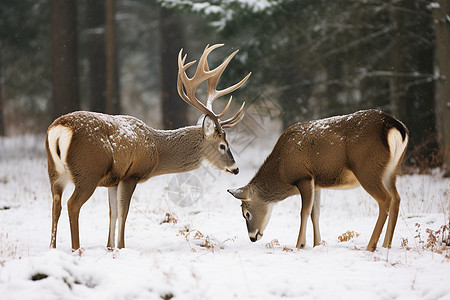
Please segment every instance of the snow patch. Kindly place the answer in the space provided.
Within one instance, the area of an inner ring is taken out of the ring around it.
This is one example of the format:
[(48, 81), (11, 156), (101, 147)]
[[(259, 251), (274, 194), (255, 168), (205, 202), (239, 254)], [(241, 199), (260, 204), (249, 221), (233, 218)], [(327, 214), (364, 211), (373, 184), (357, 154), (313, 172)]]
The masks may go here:
[[(365, 250), (378, 214), (378, 204), (361, 188), (344, 191), (322, 190), (320, 226), (324, 243), (312, 249), (312, 226), (308, 225), (306, 250), (295, 249), (298, 232), (300, 201), (299, 195), (288, 198), (273, 207), (271, 220), (261, 240), (255, 243), (250, 242), (239, 202), (225, 190), (245, 185), (270, 152), (278, 136), (273, 139), (255, 144), (240, 154), (238, 163), (241, 171), (238, 176), (227, 176), (222, 172), (202, 168), (190, 173), (202, 182), (203, 198), (188, 207), (179, 207), (167, 200), (167, 186), (173, 177), (169, 175), (156, 177), (138, 185), (133, 196), (127, 222), (126, 249), (107, 251), (108, 217), (107, 188), (98, 188), (90, 200), (84, 205), (80, 215), (80, 237), (83, 250), (72, 253), (70, 247), (70, 234), (66, 202), (71, 193), (69, 186), (64, 196), (62, 213), (59, 224), (56, 250), (49, 250), (51, 223), (51, 196), (44, 149), (44, 137), (0, 138), (0, 299), (158, 299), (171, 296), (175, 299), (296, 299), (300, 298), (331, 299), (338, 297), (348, 299), (450, 299), (448, 250), (440, 254), (423, 248), (418, 236), (427, 243), (427, 227), (434, 231), (448, 223), (450, 179), (443, 178), (439, 172), (428, 175), (406, 175), (397, 177), (397, 188), (402, 199), (399, 217), (391, 250), (381, 248), (383, 233), (377, 250), (372, 253)], [(356, 231), (360, 235), (340, 243), (337, 238), (347, 231)], [(160, 222), (169, 211), (176, 222), (166, 223)]]

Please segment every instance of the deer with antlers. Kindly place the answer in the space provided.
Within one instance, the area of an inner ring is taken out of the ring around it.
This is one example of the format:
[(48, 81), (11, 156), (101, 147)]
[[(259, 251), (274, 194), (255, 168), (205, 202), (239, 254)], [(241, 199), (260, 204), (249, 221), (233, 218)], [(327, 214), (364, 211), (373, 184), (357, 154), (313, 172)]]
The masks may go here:
[(375, 110), (366, 110), (347, 115), (295, 124), (285, 130), (281, 135), (272, 151), (249, 184), (241, 188), (227, 190), (235, 197), (242, 201), (242, 214), (245, 219), (250, 240), (254, 242), (261, 238), (270, 218), (271, 210), (276, 203), (296, 194), (301, 194), (300, 228), (296, 248), (303, 248), (306, 243), (306, 226), (309, 215), (312, 220), (315, 246), (321, 242), (319, 226), (320, 196), (320, 189), (349, 189), (361, 186), (377, 201), (379, 208), (379, 215), (367, 248), (370, 252), (375, 250), (383, 227), (389, 214), (389, 219), (383, 247), (390, 248), (398, 216), (400, 197), (396, 188), (396, 176), (407, 146), (409, 133), (405, 125), (393, 117), (383, 112)]
[[(107, 187), (108, 191), (110, 223), (107, 248), (115, 248), (115, 238), (116, 224), (118, 220), (118, 248), (125, 248), (125, 224), (132, 195), (137, 184), (158, 175), (191, 171), (201, 166), (202, 162), (207, 162), (219, 169), (234, 174), (239, 172), (228, 143), (224, 129), (236, 126), (244, 116), (243, 109), (245, 102), (231, 119), (222, 120), (232, 101), (231, 96), (223, 111), (217, 114), (212, 111), (213, 102), (218, 98), (236, 90), (246, 82), (251, 73), (234, 85), (222, 90), (215, 89), (220, 77), (231, 60), (239, 50), (233, 52), (223, 63), (213, 70), (209, 69), (207, 57), (215, 49), (224, 45), (219, 44), (206, 47), (200, 59), (194, 76), (190, 79), (185, 71), (197, 61), (186, 63), (186, 54), (183, 58), (181, 48), (178, 58), (179, 69), (177, 83), (178, 93), (183, 100), (204, 114), (201, 124), (174, 130), (157, 130), (148, 126), (142, 121), (134, 117), (121, 115), (116, 116), (92, 112), (80, 111), (67, 114), (56, 119), (50, 126), (47, 132), (46, 147), (48, 162), (48, 171), (53, 199), (51, 241), (51, 247), (56, 248), (57, 226), (61, 210), (61, 200), (64, 189), (69, 181), (74, 183), (74, 191), (67, 203), (70, 225), (72, 251), (76, 250), (80, 247), (79, 238), (79, 215), (81, 207), (91, 196), (98, 186)], [(208, 90), (206, 106), (197, 99), (195, 92), (199, 85), (206, 81)]]

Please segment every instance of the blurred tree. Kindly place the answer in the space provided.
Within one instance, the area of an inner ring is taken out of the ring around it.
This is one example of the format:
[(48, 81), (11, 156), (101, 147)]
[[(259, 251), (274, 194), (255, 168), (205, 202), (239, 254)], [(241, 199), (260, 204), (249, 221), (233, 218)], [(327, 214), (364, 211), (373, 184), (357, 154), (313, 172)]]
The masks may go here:
[(120, 51), (117, 53), (120, 64), (121, 104), (122, 113), (130, 114), (140, 118), (155, 127), (161, 127), (161, 103), (159, 95), (160, 76), (161, 70), (160, 64), (159, 31), (159, 7), (155, 1), (141, 0), (123, 1), (121, 0), (116, 2), (117, 26), (116, 31), (118, 38), (116, 42), (117, 46)]
[(386, 69), (390, 77), (390, 104), (391, 112), (406, 124), (410, 131), (409, 155), (407, 157), (409, 163), (418, 167), (427, 166), (435, 167), (439, 164), (438, 153), (435, 113), (434, 96), (434, 36), (431, 13), (427, 2), (409, 1), (392, 1), (389, 6), (391, 20), (389, 25), (392, 29), (392, 47), (390, 51), (390, 65)]
[(2, 48), (0, 43), (0, 136), (5, 136), (6, 134), (4, 117), (3, 92), (3, 88), (2, 63), (2, 55), (1, 50)]
[(89, 93), (88, 97), (90, 110), (98, 112), (106, 112), (106, 55), (105, 32), (105, 24), (106, 20), (105, 15), (106, 6), (104, 1), (92, 0), (85, 1), (86, 11), (87, 41), (86, 50), (88, 51), (89, 77)]
[(106, 35), (105, 33), (106, 44), (106, 111), (111, 114), (121, 114), (120, 91), (119, 70), (116, 35), (116, 21), (115, 17), (116, 15), (115, 0), (106, 0)]
[(5, 134), (13, 134), (24, 131), (39, 132), (45, 130), (50, 119), (48, 115), (48, 107), (50, 95), (50, 61), (48, 37), (49, 39), (49, 12), (47, 0), (26, 0), (22, 1), (2, 0), (0, 4), (0, 48), (1, 64), (2, 106), (1, 113), (4, 120)]
[(407, 79), (403, 76), (407, 71), (407, 65), (403, 51), (405, 47), (407, 34), (405, 26), (405, 14), (396, 7), (391, 5), (389, 12), (390, 12), (391, 25), (396, 29), (393, 33), (392, 43), (389, 60), (390, 60), (390, 71), (395, 72), (394, 76), (390, 76), (390, 101), (392, 108), (392, 113), (401, 120), (406, 120), (408, 111), (407, 108), (408, 105), (406, 97), (406, 93), (404, 93), (404, 87)]
[(52, 59), (52, 87), (53, 117), (55, 118), (68, 112), (78, 110), (80, 106), (78, 90), (78, 68), (77, 45), (77, 25), (76, 0), (51, 0), (51, 39), (52, 51), (51, 55)]
[[(177, 122), (185, 118), (185, 106), (176, 93), (176, 56), (181, 47), (202, 49), (206, 43), (214, 43), (217, 38), (229, 47), (238, 47), (241, 51), (219, 83), (227, 86), (249, 70), (254, 73), (245, 88), (236, 92), (238, 96), (244, 92), (249, 99), (261, 99), (268, 95), (272, 99), (277, 99), (283, 108), (282, 121), (286, 127), (294, 122), (350, 112), (363, 108), (378, 108), (393, 113), (407, 124), (411, 131), (411, 148), (408, 154), (409, 162), (433, 165), (436, 151), (435, 132), (436, 117), (439, 125), (441, 141), (445, 142), (448, 131), (447, 92), (447, 50), (445, 27), (449, 25), (440, 21), (446, 14), (437, 18), (433, 29), (431, 9), (446, 7), (448, 1), (444, 1), (438, 6), (430, 1), (393, 0), (385, 1), (357, 1), (277, 0), (255, 1), (229, 0), (225, 1), (205, 0), (160, 0), (167, 9), (176, 7), (179, 11), (199, 14), (205, 18), (188, 18), (169, 10), (166, 15), (157, 9), (156, 1), (134, 0), (76, 1), (82, 9), (80, 20), (93, 21), (88, 25), (81, 24), (80, 41), (93, 40), (79, 48), (80, 78), (85, 98), (100, 99), (102, 80), (93, 76), (102, 72), (92, 71), (100, 67), (100, 48), (113, 50), (113, 73), (110, 94), (118, 95), (118, 61), (123, 62), (124, 99), (128, 102), (123, 108), (146, 119), (150, 116), (151, 122), (159, 122), (156, 90), (165, 99), (173, 92), (175, 100), (162, 101), (164, 115), (176, 113), (168, 118)], [(54, 3), (47, 0), (30, 0), (16, 1), (0, 0), (0, 53), (2, 57), (2, 72), (4, 117), (8, 128), (42, 128), (48, 123), (40, 121), (52, 102), (62, 103), (69, 98), (49, 98), (51, 88), (48, 58), (55, 58), (49, 55), (48, 7), (53, 7)], [(109, 3), (109, 23), (117, 26), (105, 41), (101, 41), (101, 16), (101, 3)], [(209, 34), (199, 33), (206, 18), (216, 31)], [(434, 86), (438, 78), (439, 93), (434, 103)], [(438, 59), (440, 78), (433, 64), (435, 53)], [(99, 46), (107, 41), (121, 47)], [(184, 124), (165, 124), (166, 129), (181, 126)], [(114, 42), (116, 29), (121, 41)], [(87, 79), (88, 69), (92, 70), (91, 79)], [(177, 20), (165, 24), (162, 19)], [(448, 154), (448, 148), (442, 148), (441, 153)], [(85, 10), (94, 17), (82, 15)], [(53, 85), (62, 89), (62, 83)], [(197, 58), (198, 53), (188, 53)], [(216, 55), (211, 55), (212, 65)], [(52, 72), (59, 75), (63, 79), (63, 73)], [(176, 104), (181, 106), (178, 114)]]
[(185, 47), (184, 34), (184, 26), (182, 18), (174, 10), (166, 8), (160, 8), (160, 22), (159, 26), (160, 32), (160, 44), (161, 70), (161, 80), (160, 95), (162, 102), (162, 116), (164, 128), (169, 129), (179, 128), (188, 124), (187, 115), (187, 105), (180, 98), (177, 91), (177, 82), (178, 64), (177, 66), (178, 53), (181, 48)]
[(432, 5), (434, 24), (436, 35), (436, 44), (439, 72), (440, 77), (438, 81), (437, 106), (436, 112), (437, 116), (440, 140), (442, 148), (443, 161), (443, 165), (445, 172), (445, 176), (450, 177), (450, 49), (450, 3), (446, 0), (439, 0)]
[[(406, 123), (412, 133), (408, 158), (410, 164), (436, 165), (435, 155), (437, 147), (435, 135), (433, 72), (434, 38), (429, 1), (392, 0), (388, 1), (317, 1), (313, 0), (297, 1), (291, 0), (256, 2), (233, 0), (223, 2), (209, 1), (182, 1), (161, 0), (165, 5), (198, 14), (207, 18), (225, 40), (232, 40), (234, 44), (242, 44), (243, 68), (250, 66), (254, 75), (245, 90), (259, 94), (263, 89), (273, 92), (283, 108), (282, 120), (285, 126), (299, 121), (351, 112), (363, 108), (378, 108), (392, 113)], [(240, 68), (234, 68), (235, 72), (240, 72)]]

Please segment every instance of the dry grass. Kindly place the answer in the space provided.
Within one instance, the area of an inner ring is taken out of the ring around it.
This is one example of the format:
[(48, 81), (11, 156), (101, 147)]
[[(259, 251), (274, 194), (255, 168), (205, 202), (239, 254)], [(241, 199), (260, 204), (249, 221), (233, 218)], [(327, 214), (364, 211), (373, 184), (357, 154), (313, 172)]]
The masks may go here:
[(209, 235), (206, 235), (199, 231), (200, 230), (194, 229), (192, 230), (188, 228), (183, 229), (185, 230), (179, 230), (179, 234), (185, 237), (185, 239), (189, 244), (192, 252), (197, 252), (197, 250), (190, 245), (192, 241), (197, 245), (208, 250), (209, 251), (213, 253), (214, 253), (219, 250), (224, 248), (220, 244), (220, 243), (213, 241), (212, 240)]
[(288, 252), (294, 252), (294, 249), (291, 248), (286, 246), (280, 246), (280, 244), (278, 240), (276, 239), (274, 239), (270, 242), (265, 244), (265, 248), (272, 251), (272, 252), (269, 253), (273, 254), (276, 248), (282, 248), (280, 249), (284, 252), (290, 253)]
[(293, 249), (286, 246), (283, 246), (282, 251), (287, 252), (293, 252), (294, 250)]
[(280, 245), (279, 241), (276, 239), (274, 239), (270, 242), (265, 244), (266, 249), (272, 250), (273, 251), (275, 247), (279, 247)]
[(341, 242), (345, 242), (349, 241), (354, 238), (359, 236), (360, 234), (354, 231), (350, 231), (350, 230), (344, 233), (339, 236), (338, 237), (338, 241)]
[(428, 228), (427, 227), (426, 232), (428, 235), (426, 245), (425, 243), (424, 248), (434, 252), (442, 253), (442, 251), (446, 250), (447, 246), (446, 241), (447, 239), (444, 238), (445, 232), (449, 231), (446, 225), (442, 225), (439, 229), (435, 231)]
[[(415, 229), (416, 234), (414, 237), (417, 246), (414, 248), (418, 251), (429, 251), (435, 253), (445, 255), (446, 259), (450, 259), (450, 247), (449, 226), (448, 224), (440, 226), (440, 228), (436, 230), (433, 230), (429, 228), (425, 229), (426, 236), (423, 238), (422, 233), (421, 225), (418, 223), (415, 224), (416, 230)], [(405, 251), (409, 251), (415, 249), (409, 245), (409, 240), (406, 238), (402, 238), (401, 246)]]
[(4, 234), (0, 232), (0, 265), (2, 265), (6, 259), (15, 259), (19, 258), (20, 260), (21, 256), (18, 253), (18, 242), (12, 242), (9, 238), (8, 233)]
[(160, 225), (165, 223), (169, 223), (176, 224), (178, 223), (178, 221), (176, 217), (175, 215), (174, 217), (174, 214), (168, 212), (165, 214), (165, 218), (160, 222)]

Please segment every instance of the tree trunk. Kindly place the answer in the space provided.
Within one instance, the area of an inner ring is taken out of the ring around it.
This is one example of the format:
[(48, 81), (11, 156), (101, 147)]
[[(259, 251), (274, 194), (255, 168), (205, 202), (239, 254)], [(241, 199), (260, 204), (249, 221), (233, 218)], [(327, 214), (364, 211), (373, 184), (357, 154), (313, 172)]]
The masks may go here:
[(93, 0), (89, 0), (86, 5), (87, 11), (88, 41), (88, 46), (89, 78), (89, 103), (91, 111), (102, 112), (106, 112), (106, 70), (105, 37), (105, 5), (103, 1)]
[(438, 63), (440, 78), (438, 82), (438, 91), (436, 95), (436, 115), (441, 145), (441, 150), (443, 161), (443, 166), (446, 178), (450, 176), (450, 50), (450, 20), (448, 19), (450, 14), (450, 3), (446, 0), (437, 0), (438, 5), (433, 6), (433, 15), (436, 38), (436, 44)]
[(6, 131), (4, 117), (3, 94), (3, 91), (2, 86), (3, 88), (2, 65), (1, 45), (0, 47), (0, 136), (4, 136), (6, 135)]
[(395, 7), (391, 7), (390, 14), (391, 25), (395, 28), (392, 48), (390, 54), (390, 71), (394, 73), (390, 78), (390, 102), (392, 113), (394, 116), (405, 122), (407, 121), (407, 105), (405, 97), (405, 77), (399, 75), (406, 74), (403, 49), (404, 51), (404, 46), (403, 39), (405, 35), (404, 21), (402, 17), (403, 12), (401, 12)]
[(121, 114), (120, 99), (119, 72), (117, 54), (116, 40), (115, 7), (115, 0), (106, 0), (106, 33), (105, 37), (106, 41), (106, 109), (108, 113), (115, 114)]
[(181, 48), (185, 47), (184, 42), (184, 33), (182, 20), (178, 14), (169, 9), (161, 8), (160, 17), (160, 35), (161, 75), (161, 89), (160, 93), (162, 100), (162, 104), (163, 124), (164, 128), (169, 129), (179, 128), (188, 124), (187, 115), (187, 110), (188, 106), (179, 96), (176, 89), (178, 68), (177, 61), (178, 53)]
[(406, 1), (409, 5), (405, 7), (417, 13), (426, 12), (427, 17), (419, 17), (409, 14), (409, 30), (428, 41), (427, 43), (421, 43), (419, 47), (413, 47), (414, 43), (417, 37), (410, 38), (409, 42), (410, 46), (409, 55), (411, 59), (408, 64), (409, 72), (412, 73), (417, 72), (423, 74), (428, 74), (423, 78), (411, 78), (407, 85), (406, 99), (413, 105), (408, 105), (409, 125), (411, 145), (416, 146), (416, 165), (419, 167), (434, 168), (439, 166), (439, 146), (436, 125), (435, 102), (435, 85), (432, 79), (434, 70), (435, 48), (433, 44), (434, 32), (432, 21), (432, 15), (429, 9), (426, 8), (427, 2)]
[(63, 114), (79, 109), (78, 79), (77, 50), (77, 41), (76, 0), (51, 0), (51, 45), (52, 67), (52, 91), (53, 117), (55, 118)]
[[(390, 78), (390, 101), (393, 115), (403, 121), (410, 130), (410, 141), (405, 162), (422, 170), (438, 166), (438, 161), (436, 160), (438, 148), (436, 136), (434, 96), (434, 87), (432, 82), (434, 50), (430, 43), (433, 38), (433, 32), (431, 20), (431, 16), (424, 16), (427, 11), (424, 3), (416, 3), (412, 1), (400, 1), (391, 7), (390, 17), (395, 33), (390, 59), (390, 70), (393, 74)], [(424, 74), (422, 78), (417, 77), (416, 74)]]
[(322, 113), (324, 117), (343, 114), (348, 113), (345, 106), (339, 103), (339, 98), (343, 90), (343, 62), (339, 61), (334, 56), (332, 60), (327, 60), (325, 67), (327, 74), (327, 80), (331, 82), (327, 84), (326, 89), (325, 97), (322, 102)]

